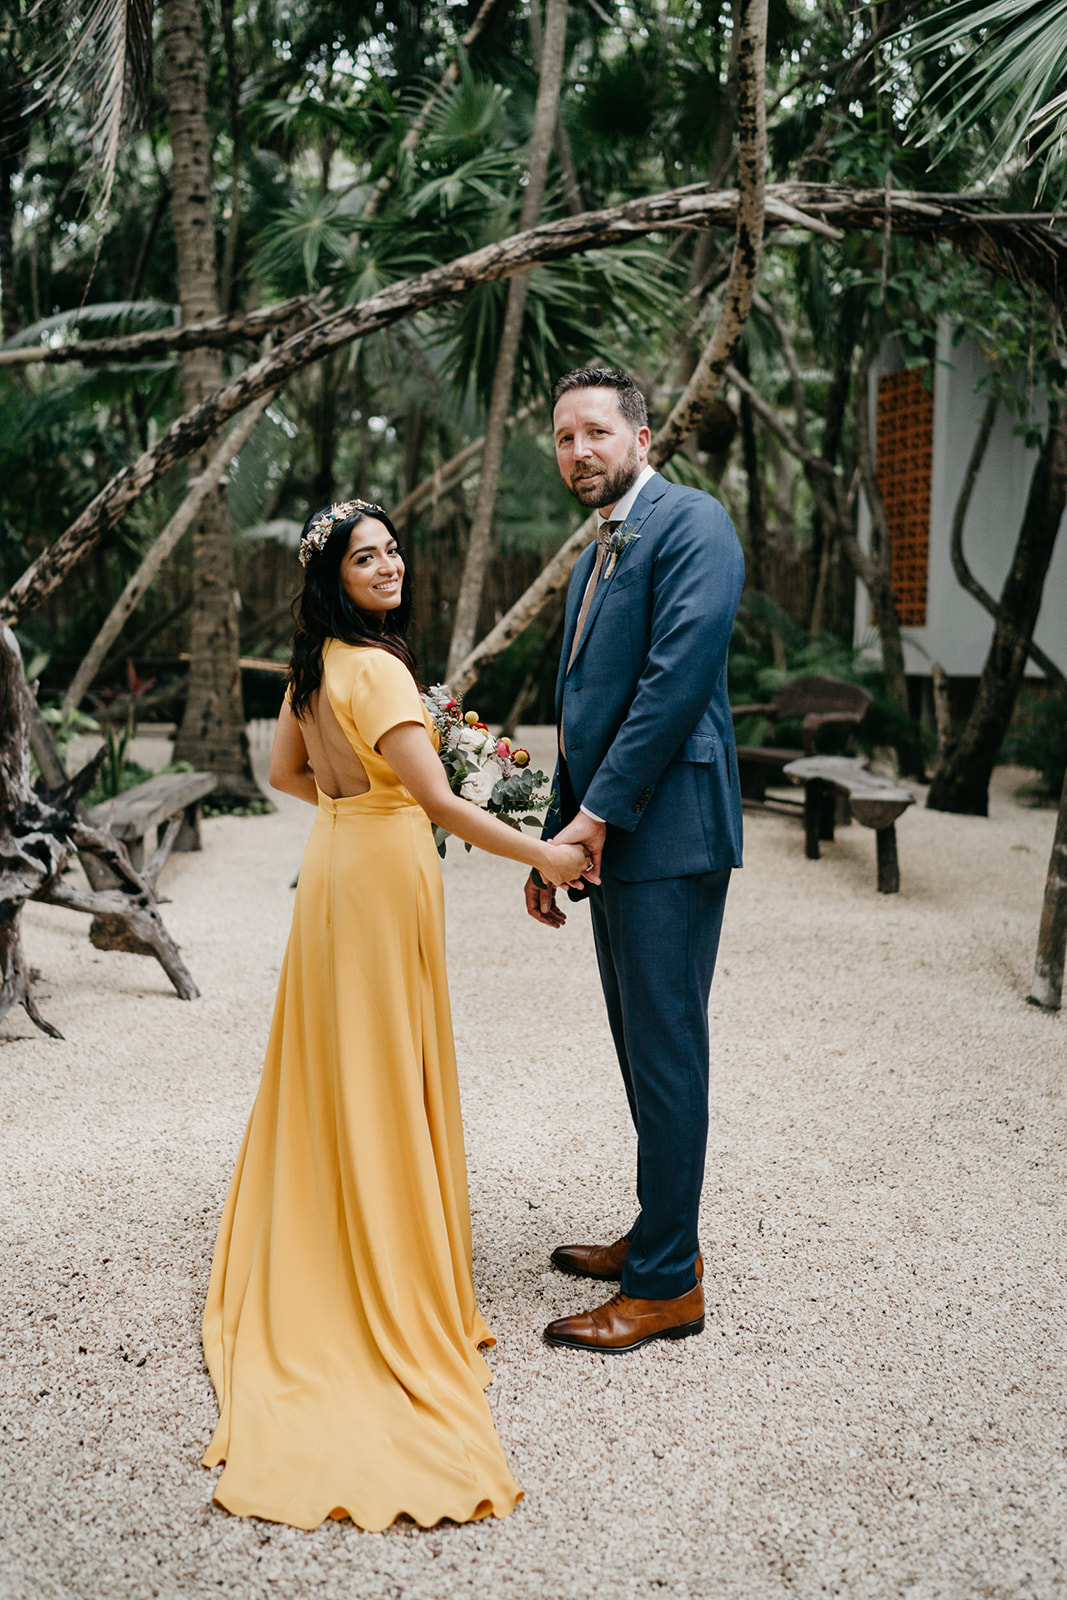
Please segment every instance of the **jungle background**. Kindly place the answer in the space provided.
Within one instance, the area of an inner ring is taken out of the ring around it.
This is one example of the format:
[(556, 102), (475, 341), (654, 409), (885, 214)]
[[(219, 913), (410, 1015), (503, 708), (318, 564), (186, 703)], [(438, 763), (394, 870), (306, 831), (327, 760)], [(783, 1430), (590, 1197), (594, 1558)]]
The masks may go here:
[[(748, 579), (732, 655), (731, 695), (750, 703), (802, 672), (860, 679), (876, 696), (867, 743), (895, 751), (904, 775), (934, 775), (931, 805), (982, 812), (989, 771), (1002, 751), (1039, 770), (1047, 794), (1058, 794), (1067, 760), (1067, 684), (1054, 661), (1019, 695), (1042, 587), (1067, 497), (1067, 431), (1058, 268), (1032, 268), (1039, 245), (1055, 258), (1067, 63), (1067, 5), (1004, 0), (986, 7), (820, 0), (631, 0), (513, 0), (290, 4), (266, 0), (106, 0), (48, 8), (12, 0), (0, 28), (0, 586), (13, 586), (89, 505), (184, 414), (308, 324), (521, 232), (688, 187), (747, 193), (739, 96), (757, 82), (761, 116), (747, 143), (763, 184), (867, 198), (843, 225), (819, 224), (816, 209), (772, 212), (728, 353), (660, 468), (723, 499), (745, 545)], [(158, 476), (37, 602), (8, 613), (56, 731), (154, 718), (178, 723), (175, 759), (219, 773), (222, 804), (257, 804), (243, 723), (277, 710), (299, 576), (296, 537), (309, 511), (333, 498), (363, 495), (395, 513), (415, 594), (414, 642), (423, 682), (458, 682), (486, 718), (549, 722), (563, 608), (560, 588), (522, 610), (531, 585), (582, 521), (554, 466), (546, 395), (554, 376), (578, 364), (622, 366), (645, 388), (656, 433), (690, 391), (708, 342), (736, 310), (735, 227), (675, 219), (626, 241), (554, 259), (422, 307), (303, 364), (245, 414), (251, 433), (182, 526), (174, 523), (220, 435)], [(951, 685), (935, 730), (904, 675), (890, 551), (866, 415), (867, 369), (890, 334), (931, 386), (939, 317), (977, 337), (990, 368), (988, 401), (1008, 406), (1036, 453), (1033, 485), (1005, 594), (989, 597), (998, 622), (985, 681)], [(85, 682), (74, 677), (130, 580), (167, 528), (169, 550)], [(888, 202), (898, 193), (931, 196), (924, 236), (892, 224)], [(968, 245), (959, 207), (995, 220), (997, 261)], [(872, 595), (869, 649), (854, 646), (857, 573)], [(472, 665), (472, 651), (519, 608), (513, 639)], [(152, 337), (185, 324), (212, 330), (180, 350)], [(856, 539), (861, 495), (871, 504), (875, 534), (867, 550)]]

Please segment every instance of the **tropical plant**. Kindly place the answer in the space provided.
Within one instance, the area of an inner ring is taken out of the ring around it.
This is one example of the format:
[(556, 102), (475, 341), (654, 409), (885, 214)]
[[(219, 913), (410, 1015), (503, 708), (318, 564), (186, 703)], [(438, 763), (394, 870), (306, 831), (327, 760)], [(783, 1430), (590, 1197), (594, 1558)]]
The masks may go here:
[(915, 109), (915, 119), (924, 130), (921, 138), (935, 165), (956, 153), (975, 133), (981, 136), (986, 149), (983, 175), (989, 183), (1010, 180), (1025, 168), (1032, 168), (1037, 196), (1059, 205), (1067, 178), (1063, 157), (1067, 144), (1067, 0), (998, 0), (979, 6), (962, 1), (936, 9), (936, 26), (921, 25), (903, 53), (912, 60), (935, 59), (940, 70), (933, 89)]

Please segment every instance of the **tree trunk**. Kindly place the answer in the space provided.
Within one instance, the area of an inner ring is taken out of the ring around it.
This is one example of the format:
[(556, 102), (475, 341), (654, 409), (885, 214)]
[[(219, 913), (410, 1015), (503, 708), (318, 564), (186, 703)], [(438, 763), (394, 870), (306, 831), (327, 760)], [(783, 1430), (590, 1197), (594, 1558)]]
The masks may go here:
[(892, 588), (892, 562), (891, 541), (870, 438), (869, 411), (870, 400), (868, 379), (869, 367), (864, 365), (856, 388), (856, 441), (859, 470), (867, 498), (871, 521), (870, 548), (862, 560), (858, 559), (859, 547), (854, 539), (845, 545), (857, 573), (868, 589), (880, 640), (886, 695), (898, 710), (908, 714), (907, 688), (899, 617)]
[[(569, 139), (562, 115), (562, 105), (559, 101), (555, 125), (555, 149), (561, 175), (564, 197), (568, 210), (572, 216), (580, 215), (585, 208), (578, 180)], [(543, 37), (542, 20), (539, 0), (533, 0), (529, 7), (529, 27), (532, 59), (540, 81), (543, 69)]]
[(220, 11), (225, 54), (228, 118), (231, 140), (230, 210), (222, 262), (220, 302), (226, 315), (232, 312), (235, 298), (241, 213), (241, 194), (242, 132), (240, 110), (240, 87), (234, 26), (234, 0), (222, 0)]
[(928, 808), (968, 815), (988, 816), (988, 788), (991, 774), (1010, 722), (1042, 601), (1044, 583), (1067, 502), (1067, 421), (1059, 403), (1053, 401), (1048, 429), (1035, 469), (1011, 568), (1000, 597), (993, 637), (980, 680), (977, 698), (966, 724), (934, 775), (927, 799)]
[[(528, 272), (514, 274), (510, 282), (487, 419), (479, 489), (458, 596), (446, 670), (448, 680), (473, 649), (488, 562), (505, 437), (529, 281)], [(520, 215), (520, 232), (535, 226), (539, 218), (547, 179), (548, 165), (557, 126), (563, 69), (568, 0), (546, 0), (545, 28), (541, 51), (541, 66), (528, 165), (528, 179)], [(541, 1), (530, 0), (535, 8)]]
[(1029, 997), (1030, 1002), (1050, 1011), (1061, 1008), (1067, 941), (1067, 776), (1065, 776), (1048, 873), (1031, 990)]
[(737, 53), (738, 203), (734, 245), (720, 316), (684, 391), (651, 444), (648, 461), (655, 467), (669, 459), (699, 424), (722, 379), (745, 326), (756, 290), (761, 260), (766, 210), (766, 162), (765, 69), (769, 0), (741, 0), (738, 9), (738, 42)]
[[(977, 478), (987, 451), (998, 407), (998, 397), (994, 394), (987, 401), (957, 501), (951, 526), (950, 555), (953, 569), (959, 583), (995, 620), (998, 612), (997, 602), (976, 579), (966, 559), (963, 546), (963, 536), (967, 513)], [(1030, 658), (1045, 674), (1050, 683), (1060, 693), (1067, 694), (1067, 677), (1045, 652), (1031, 640), (1029, 647)]]
[[(225, 485), (220, 482), (206, 496), (193, 531), (193, 594), (190, 671), (185, 713), (174, 747), (174, 757), (219, 776), (215, 799), (240, 803), (262, 797), (253, 777), (241, 694), (234, 555)], [(173, 174), (172, 215), (177, 255), (178, 286), (183, 321), (194, 322), (219, 316), (211, 179), (210, 142), (206, 111), (206, 76), (200, 0), (165, 0), (162, 7), (164, 56), (163, 87), (168, 109)], [(183, 355), (184, 399), (189, 410), (222, 387), (222, 357), (212, 350), (195, 350)], [(193, 471), (201, 476), (209, 466), (210, 439), (194, 459)]]
[(334, 499), (335, 477), (335, 457), (337, 438), (337, 387), (332, 359), (328, 358), (320, 364), (315, 377), (318, 389), (313, 408), (315, 436), (314, 441), (315, 467), (311, 485), (310, 505), (315, 507), (330, 503)]

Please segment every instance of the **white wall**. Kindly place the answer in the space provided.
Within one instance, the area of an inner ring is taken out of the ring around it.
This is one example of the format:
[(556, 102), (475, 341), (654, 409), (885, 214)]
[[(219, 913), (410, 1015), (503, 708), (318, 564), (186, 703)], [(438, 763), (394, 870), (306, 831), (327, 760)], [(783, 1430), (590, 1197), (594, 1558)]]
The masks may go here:
[[(950, 561), (951, 520), (985, 401), (984, 393), (974, 393), (986, 365), (976, 344), (967, 336), (953, 349), (951, 324), (941, 323), (938, 335), (938, 363), (934, 383), (934, 440), (931, 490), (929, 575), (926, 627), (904, 630), (907, 671), (928, 677), (933, 662), (938, 660), (950, 676), (979, 676), (992, 638), (993, 620), (957, 583)], [(964, 553), (977, 580), (997, 598), (1011, 563), (1036, 457), (1013, 432), (1016, 420), (1001, 407), (971, 499), (963, 536)], [(1035, 640), (1067, 672), (1067, 529), (1062, 526), (1045, 585)], [(891, 344), (872, 369), (869, 400), (873, 439), (878, 376), (901, 365)], [(869, 632), (870, 602), (864, 585), (857, 584), (856, 643), (862, 642)], [(871, 520), (865, 503), (861, 501), (859, 535), (867, 548)], [(1027, 673), (1041, 676), (1031, 662)]]

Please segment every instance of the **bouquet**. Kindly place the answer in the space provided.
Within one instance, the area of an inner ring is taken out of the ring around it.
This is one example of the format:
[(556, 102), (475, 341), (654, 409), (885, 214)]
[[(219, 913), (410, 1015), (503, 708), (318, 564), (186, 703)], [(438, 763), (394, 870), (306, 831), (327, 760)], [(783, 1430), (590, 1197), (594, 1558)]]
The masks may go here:
[[(439, 754), (452, 791), (517, 829), (524, 823), (537, 827), (550, 798), (545, 774), (531, 768), (529, 752), (521, 747), (513, 748), (507, 738), (495, 738), (474, 710), (464, 713), (461, 703), (444, 685), (433, 685), (422, 697), (439, 734)], [(434, 831), (439, 854), (444, 857), (449, 833), (438, 825)]]

